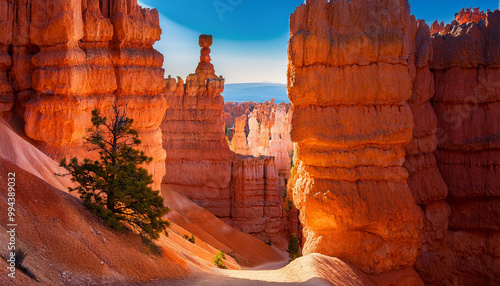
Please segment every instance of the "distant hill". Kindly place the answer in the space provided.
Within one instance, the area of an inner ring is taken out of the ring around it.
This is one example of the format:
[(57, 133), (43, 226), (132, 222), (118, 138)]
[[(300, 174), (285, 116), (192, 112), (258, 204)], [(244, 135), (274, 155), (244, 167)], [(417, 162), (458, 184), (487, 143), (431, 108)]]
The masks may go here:
[(224, 98), (225, 102), (246, 102), (244, 101), (264, 102), (273, 98), (274, 98), (276, 103), (284, 102), (288, 103), (290, 102), (288, 98), (287, 93), (286, 84), (266, 83), (238, 83), (236, 84), (226, 84), (224, 91), (222, 95)]

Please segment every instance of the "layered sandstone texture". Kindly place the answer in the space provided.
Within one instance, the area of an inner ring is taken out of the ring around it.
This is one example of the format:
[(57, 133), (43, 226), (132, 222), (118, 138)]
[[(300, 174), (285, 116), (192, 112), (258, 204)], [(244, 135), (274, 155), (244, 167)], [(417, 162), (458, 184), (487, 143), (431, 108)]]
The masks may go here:
[(291, 105), (285, 103), (275, 104), (274, 100), (263, 103), (246, 102), (239, 104), (235, 104), (231, 102), (225, 104), (224, 114), (226, 135), (230, 141), (230, 148), (237, 154), (259, 156), (270, 156), (275, 158), (279, 176), (279, 185), (281, 189), (285, 188), (290, 175), (293, 145), (291, 138), (291, 120), (292, 118)]
[(411, 96), (412, 79), (410, 73), (409, 60), (413, 45), (407, 36), (415, 24), (411, 18), (408, 3), (404, 0), (385, 0), (375, 1), (347, 0), (335, 1), (311, 0), (297, 8), (290, 18), (291, 37), (289, 46), (288, 93), (293, 104), (292, 139), (297, 145), (296, 159), (297, 171), (293, 193), (295, 203), (300, 211), (305, 237), (304, 254), (319, 253), (346, 259), (368, 274), (383, 274), (374, 277), (382, 286), (405, 281), (405, 285), (417, 285), (422, 282), (412, 267), (416, 259), (421, 242), (422, 221), (419, 208), (416, 204), (407, 183), (408, 173), (404, 166), (406, 145), (410, 142), (414, 125), (412, 111), (407, 102)]
[[(210, 47), (212, 43), (212, 36), (200, 35), (201, 58), (196, 73), (189, 75), (186, 80), (169, 78), (165, 80), (165, 92), (167, 103), (167, 110), (161, 126), (163, 134), (163, 146), (167, 153), (166, 168), (167, 174), (163, 179), (164, 188), (177, 190), (233, 227), (284, 248), (286, 244), (282, 230), (285, 224), (281, 192), (278, 186), (278, 173), (274, 158), (246, 156), (237, 156), (230, 149), (224, 130), (224, 100), (221, 94), (224, 88), (224, 79), (215, 75), (215, 70), (210, 61)], [(246, 149), (246, 113), (236, 118), (236, 131), (233, 137), (234, 141), (242, 140), (242, 154)]]
[(449, 30), (434, 36), (432, 40), (433, 56), (431, 66), (435, 74), (435, 94), (433, 100), (433, 106), (437, 115), (438, 129), (438, 147), (436, 152), (437, 164), (449, 190), (446, 200), (451, 208), (446, 237), (446, 251), (437, 254), (438, 262), (434, 254), (434, 260), (429, 259), (422, 269), (425, 277), (433, 277), (428, 283), (444, 281), (466, 285), (494, 285), (500, 283), (500, 184), (500, 11), (486, 13), (486, 21), (475, 19), (461, 25), (454, 23)]
[(464, 8), (455, 15), (455, 21), (457, 21), (459, 25), (460, 25), (471, 22), (479, 23), (482, 20), (486, 20), (487, 15), (484, 11), (480, 11), (480, 8), (470, 8), (466, 9)]
[(278, 174), (274, 157), (260, 157), (256, 158), (251, 156), (236, 155), (236, 159), (232, 166), (231, 181), (231, 226), (244, 232), (249, 233), (262, 240), (283, 247), (287, 247), (287, 242), (282, 239), (284, 213), (282, 197), (278, 187)]
[[(438, 125), (437, 116), (430, 101), (435, 94), (434, 75), (429, 67), (433, 56), (430, 28), (424, 21), (418, 21), (415, 31), (411, 35), (415, 43), (415, 53), (410, 57), (414, 62), (412, 96), (408, 102), (414, 117), (414, 124), (413, 137), (406, 149), (406, 160), (404, 164), (409, 173), (408, 184), (414, 196), (416, 203), (420, 206), (423, 220), (422, 247), (416, 262), (416, 267), (419, 271), (427, 266), (430, 261), (439, 262), (435, 254), (446, 250), (446, 237), (450, 212), (450, 207), (446, 200), (448, 193), (448, 188), (437, 166), (436, 159), (434, 154), (438, 143)], [(436, 264), (433, 268), (437, 271), (442, 271)], [(424, 280), (430, 275), (421, 275)]]
[[(134, 128), (138, 130), (143, 143), (141, 147), (154, 161), (147, 167), (153, 175), (156, 189), (160, 186), (161, 179), (165, 173), (164, 164), (165, 152), (162, 148), (160, 126), (165, 108), (165, 100), (161, 94), (163, 87), (163, 56), (151, 46), (160, 39), (161, 32), (157, 10), (144, 9), (138, 6), (136, 0), (114, 0), (108, 1), (88, 0), (29, 0), (25, 1), (3, 1), (0, 9), (2, 32), (0, 39), (0, 107), (3, 112), (12, 107), (15, 98), (17, 115), (24, 116), (26, 135), (35, 140), (39, 148), (56, 160), (63, 158), (89, 156), (88, 146), (84, 146), (84, 137), (91, 124), (90, 118), (92, 109), (98, 109), (108, 115), (114, 102), (126, 111), (127, 116), (134, 119)], [(9, 82), (6, 77), (6, 70), (9, 70)]]
[(166, 169), (168, 175), (163, 178), (163, 184), (173, 186), (195, 202), (219, 217), (224, 218), (230, 217), (230, 193), (231, 165), (234, 155), (229, 148), (223, 129), (223, 120), (222, 116), (224, 100), (221, 94), (224, 87), (224, 78), (216, 76), (214, 68), (210, 61), (209, 51), (212, 40), (211, 36), (201, 36), (200, 41), (202, 52), (200, 63), (195, 73), (188, 76), (185, 83), (180, 79), (169, 78), (165, 80), (165, 92), (167, 103), (167, 110), (161, 127), (163, 132), (163, 146), (167, 153)]

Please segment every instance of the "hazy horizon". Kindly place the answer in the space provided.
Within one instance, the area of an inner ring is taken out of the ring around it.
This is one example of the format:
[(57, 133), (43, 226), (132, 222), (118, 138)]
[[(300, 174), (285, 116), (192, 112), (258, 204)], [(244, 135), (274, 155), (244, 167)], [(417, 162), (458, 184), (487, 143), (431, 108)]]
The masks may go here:
[[(287, 47), (289, 36), (288, 19), (291, 14), (304, 0), (276, 0), (272, 1), (256, 0), (139, 0), (140, 6), (157, 8), (160, 14), (160, 22), (163, 32), (161, 41), (157, 42), (154, 47), (164, 55), (165, 78), (169, 75), (185, 77), (194, 72), (199, 61), (199, 53), (198, 38), (200, 34), (211, 34), (215, 37), (211, 55), (217, 75), (222, 75), (228, 84), (245, 83), (273, 83), (286, 84), (287, 54)], [(450, 23), (454, 18), (455, 13), (465, 7), (479, 7), (483, 10), (498, 8), (498, 0), (458, 0), (451, 2), (447, 0), (410, 0), (412, 14), (430, 24), (436, 19), (441, 22)]]

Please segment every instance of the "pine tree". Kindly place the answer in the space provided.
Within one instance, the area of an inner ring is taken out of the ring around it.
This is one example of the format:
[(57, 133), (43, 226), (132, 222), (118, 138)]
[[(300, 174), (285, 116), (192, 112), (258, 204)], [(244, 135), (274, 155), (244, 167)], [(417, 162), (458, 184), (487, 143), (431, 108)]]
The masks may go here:
[(113, 119), (109, 123), (107, 118), (102, 116), (98, 110), (92, 110), (92, 120), (93, 128), (88, 129), (88, 136), (84, 139), (99, 151), (99, 160), (84, 159), (80, 164), (77, 158), (72, 158), (69, 163), (65, 158), (61, 161), (60, 166), (66, 169), (72, 177), (72, 181), (76, 182), (78, 186), (74, 188), (69, 188), (70, 192), (77, 191), (86, 206), (105, 221), (112, 228), (119, 230), (125, 226), (134, 228), (143, 235), (152, 239), (158, 239), (160, 233), (167, 229), (169, 222), (162, 217), (170, 211), (164, 204), (163, 198), (159, 195), (159, 191), (153, 191), (150, 186), (153, 182), (152, 177), (141, 165), (150, 163), (153, 159), (142, 152), (133, 148), (141, 144), (137, 130), (132, 129), (133, 119), (127, 118), (125, 112), (120, 112), (116, 104), (113, 107)]

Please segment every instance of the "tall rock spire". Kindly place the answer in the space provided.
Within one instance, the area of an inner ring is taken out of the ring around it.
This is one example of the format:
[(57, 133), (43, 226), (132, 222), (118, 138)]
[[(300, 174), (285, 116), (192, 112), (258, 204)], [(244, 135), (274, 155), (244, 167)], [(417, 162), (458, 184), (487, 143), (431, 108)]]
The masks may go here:
[(210, 51), (211, 53), (210, 47), (213, 43), (213, 39), (212, 35), (208, 35), (204, 34), (205, 35), (200, 35), (199, 39), (199, 43), (201, 50), (200, 62), (196, 70), (196, 74), (203, 79), (208, 79), (206, 78), (212, 79), (217, 78), (213, 64), (211, 62)]

